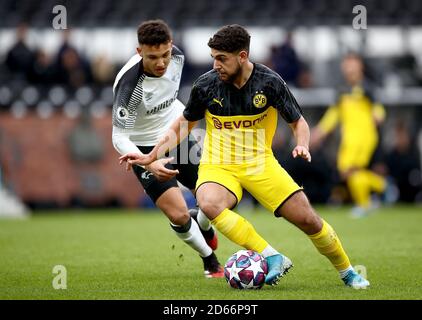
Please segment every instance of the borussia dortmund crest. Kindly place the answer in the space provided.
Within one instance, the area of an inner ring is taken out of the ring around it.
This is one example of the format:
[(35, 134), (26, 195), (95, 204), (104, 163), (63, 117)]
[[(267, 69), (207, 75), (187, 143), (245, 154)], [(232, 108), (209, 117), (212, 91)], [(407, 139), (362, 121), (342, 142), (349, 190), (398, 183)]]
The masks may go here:
[(261, 92), (256, 92), (255, 96), (253, 98), (253, 105), (257, 108), (262, 108), (266, 106), (267, 102), (267, 97)]

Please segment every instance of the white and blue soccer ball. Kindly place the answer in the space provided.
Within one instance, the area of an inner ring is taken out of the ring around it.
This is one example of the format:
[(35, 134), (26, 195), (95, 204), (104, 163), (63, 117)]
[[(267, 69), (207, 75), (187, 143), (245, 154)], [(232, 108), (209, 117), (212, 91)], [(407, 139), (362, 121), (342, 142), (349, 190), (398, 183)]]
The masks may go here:
[(224, 267), (224, 272), (225, 278), (230, 287), (238, 289), (259, 289), (265, 284), (265, 277), (268, 272), (268, 267), (265, 258), (257, 252), (250, 250), (240, 250), (233, 254), (227, 261)]

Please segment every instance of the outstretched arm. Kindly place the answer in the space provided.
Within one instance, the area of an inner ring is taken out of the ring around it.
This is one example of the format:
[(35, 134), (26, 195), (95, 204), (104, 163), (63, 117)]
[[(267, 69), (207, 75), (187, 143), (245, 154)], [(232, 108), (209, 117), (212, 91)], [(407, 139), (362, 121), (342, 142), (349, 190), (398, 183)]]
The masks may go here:
[(309, 151), (310, 132), (309, 127), (305, 119), (301, 116), (298, 120), (289, 124), (289, 125), (293, 132), (294, 136), (296, 140), (296, 146), (291, 153), (294, 158), (301, 157), (311, 163), (311, 155)]
[(334, 105), (329, 107), (323, 116), (318, 123), (317, 126), (312, 129), (310, 142), (310, 146), (313, 151), (319, 148), (324, 140), (336, 127), (339, 121), (339, 107), (336, 105)]
[[(113, 130), (112, 139), (114, 148), (122, 155), (128, 154), (132, 154), (134, 157), (143, 156), (142, 152), (138, 149), (136, 145), (131, 141), (128, 135), (124, 132), (113, 126)], [(171, 170), (165, 167), (165, 164), (171, 161), (172, 158), (168, 159), (160, 159), (149, 164), (144, 166), (146, 170), (147, 170), (153, 173), (159, 181), (165, 181), (170, 179), (174, 176), (179, 173), (178, 170)], [(126, 170), (128, 171), (132, 169), (132, 165), (126, 162)]]
[(182, 115), (174, 121), (169, 130), (165, 133), (161, 139), (150, 153), (146, 155), (137, 153), (128, 153), (124, 155), (119, 158), (121, 164), (126, 161), (129, 168), (133, 165), (148, 165), (163, 156), (168, 152), (175, 148), (181, 141), (187, 137), (189, 133), (197, 123), (196, 121), (189, 121)]

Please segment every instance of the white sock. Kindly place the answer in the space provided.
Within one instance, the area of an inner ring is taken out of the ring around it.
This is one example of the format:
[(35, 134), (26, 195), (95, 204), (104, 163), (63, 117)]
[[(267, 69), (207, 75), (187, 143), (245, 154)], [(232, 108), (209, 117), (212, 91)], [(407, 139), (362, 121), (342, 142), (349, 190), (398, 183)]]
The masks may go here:
[(213, 252), (206, 242), (200, 230), (198, 225), (194, 219), (190, 218), (191, 225), (188, 231), (182, 233), (175, 230), (176, 228), (181, 227), (173, 224), (171, 224), (177, 236), (181, 239), (192, 248), (199, 253), (200, 257), (208, 257)]
[(207, 231), (211, 228), (211, 224), (208, 218), (203, 212), (200, 208), (198, 208), (198, 212), (197, 219), (199, 225), (202, 230)]
[(278, 254), (279, 254), (279, 252), (269, 245), (262, 251), (261, 255), (264, 257), (264, 258)]
[(348, 268), (340, 271), (339, 272), (341, 278), (344, 278), (349, 271), (354, 270), (353, 266), (349, 266)]

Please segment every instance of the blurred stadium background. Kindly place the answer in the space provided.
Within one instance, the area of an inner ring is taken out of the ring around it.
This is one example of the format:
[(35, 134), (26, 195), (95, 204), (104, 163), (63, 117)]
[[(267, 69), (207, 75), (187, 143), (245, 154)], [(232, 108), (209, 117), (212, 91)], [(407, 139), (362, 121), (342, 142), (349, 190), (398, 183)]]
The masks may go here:
[[(366, 1), (344, 0), (304, 0), (290, 1), (268, 0), (219, 0), (209, 1), (169, 0), (149, 1), (143, 0), (63, 1), (1, 0), (0, 15), (0, 214), (23, 212), (27, 209), (111, 207), (137, 208), (151, 205), (133, 174), (128, 174), (118, 165), (117, 154), (111, 144), (112, 83), (119, 69), (135, 51), (137, 43), (136, 28), (143, 20), (161, 18), (173, 29), (175, 44), (185, 52), (187, 61), (182, 80), (179, 100), (186, 102), (193, 80), (212, 66), (207, 45), (208, 38), (222, 25), (238, 23), (248, 27), (252, 35), (252, 59), (275, 68), (289, 84), (303, 109), (308, 121), (312, 127), (335, 98), (335, 87), (341, 80), (339, 65), (342, 55), (349, 51), (356, 51), (365, 58), (369, 76), (377, 85), (377, 97), (387, 108), (387, 120), (382, 127), (382, 141), (376, 156), (377, 170), (393, 178), (399, 192), (398, 202), (422, 203), (421, 163), (422, 134), (422, 2), (417, 0), (378, 0)], [(312, 165), (306, 167), (300, 161), (292, 162), (290, 158), (291, 136), (287, 126), (280, 120), (279, 133), (274, 143), (277, 157), (306, 189), (312, 201), (319, 203), (343, 203), (349, 201), (334, 170), (338, 133), (331, 138), (324, 149), (313, 155)], [(51, 11), (57, 5), (65, 6), (67, 13), (67, 30), (55, 30), (52, 25), (56, 14)], [(367, 11), (367, 29), (354, 29), (352, 23), (357, 14), (352, 12), (355, 5), (364, 5)]]

